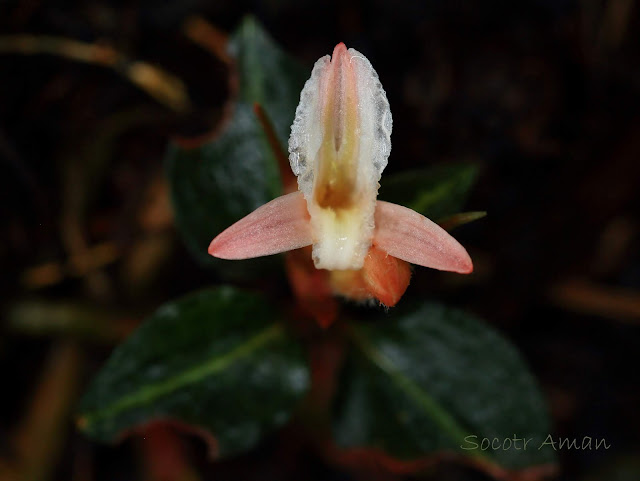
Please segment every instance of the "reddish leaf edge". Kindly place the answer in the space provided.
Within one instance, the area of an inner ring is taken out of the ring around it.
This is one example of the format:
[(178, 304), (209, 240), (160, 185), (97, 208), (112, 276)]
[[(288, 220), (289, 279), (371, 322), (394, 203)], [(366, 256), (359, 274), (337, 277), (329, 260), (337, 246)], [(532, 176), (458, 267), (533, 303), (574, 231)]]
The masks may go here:
[(383, 471), (393, 475), (411, 475), (430, 470), (444, 463), (454, 463), (466, 466), (488, 475), (498, 481), (538, 481), (546, 479), (558, 473), (559, 468), (557, 464), (550, 463), (530, 466), (519, 469), (507, 469), (484, 457), (476, 456), (467, 456), (451, 451), (441, 451), (415, 459), (405, 460), (395, 458), (378, 448), (341, 448), (330, 442), (323, 447), (323, 455), (328, 462), (347, 469), (372, 471), (377, 472)]

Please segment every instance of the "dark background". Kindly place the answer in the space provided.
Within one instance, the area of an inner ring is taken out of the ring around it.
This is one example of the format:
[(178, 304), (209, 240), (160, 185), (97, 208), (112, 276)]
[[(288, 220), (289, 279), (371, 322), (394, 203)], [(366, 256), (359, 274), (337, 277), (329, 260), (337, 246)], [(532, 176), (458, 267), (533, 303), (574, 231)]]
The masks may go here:
[[(184, 113), (159, 102), (118, 74), (118, 68), (69, 60), (64, 54), (28, 55), (0, 45), (0, 250), (3, 323), (0, 341), (0, 362), (3, 384), (0, 417), (0, 479), (154, 479), (142, 444), (130, 440), (116, 447), (96, 446), (74, 430), (70, 407), (118, 339), (161, 302), (212, 282), (211, 276), (191, 259), (173, 229), (162, 172), (163, 155), (170, 137), (204, 134), (217, 126), (229, 94), (226, 64), (188, 38), (184, 27), (187, 17), (200, 16), (222, 32), (231, 32), (246, 13), (253, 13), (282, 47), (309, 66), (341, 40), (364, 53), (375, 67), (386, 90), (394, 114), (393, 149), (387, 173), (454, 160), (478, 163), (482, 172), (466, 208), (487, 211), (488, 217), (459, 229), (456, 235), (471, 253), (477, 270), (467, 279), (442, 284), (425, 269), (416, 273), (410, 291), (440, 298), (479, 314), (514, 342), (529, 363), (548, 401), (557, 436), (606, 438), (611, 450), (561, 452), (562, 479), (640, 480), (640, 387), (638, 380), (640, 333), (640, 6), (633, 0), (534, 0), (526, 1), (322, 2), (275, 0), (261, 2), (188, 0), (157, 2), (3, 0), (0, 4), (0, 33), (53, 35), (111, 46), (131, 59), (145, 60), (180, 78), (187, 86), (192, 108)], [(356, 475), (327, 466), (286, 430), (243, 457), (214, 466), (205, 463), (203, 444), (187, 438), (188, 457), (206, 479), (305, 479), (358, 479)], [(484, 479), (482, 475), (454, 465), (442, 465), (430, 474), (435, 479)], [(95, 326), (79, 328), (81, 336), (63, 323), (67, 313), (82, 308), (96, 316)], [(53, 327), (30, 324), (32, 309), (40, 307), (63, 319)], [(25, 452), (29, 468), (14, 469)]]

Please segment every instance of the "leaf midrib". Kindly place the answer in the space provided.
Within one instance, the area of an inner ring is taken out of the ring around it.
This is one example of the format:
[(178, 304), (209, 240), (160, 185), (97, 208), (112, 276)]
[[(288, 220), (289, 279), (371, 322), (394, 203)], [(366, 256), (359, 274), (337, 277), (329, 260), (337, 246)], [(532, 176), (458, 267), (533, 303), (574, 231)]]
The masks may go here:
[(148, 403), (160, 397), (189, 385), (197, 383), (210, 376), (222, 371), (235, 362), (248, 355), (267, 344), (281, 337), (284, 333), (280, 325), (273, 325), (264, 329), (244, 343), (229, 351), (202, 364), (156, 383), (146, 385), (138, 390), (131, 393), (105, 408), (87, 412), (80, 417), (79, 422), (83, 429), (88, 429), (93, 422), (115, 416), (123, 411)]
[[(401, 372), (394, 364), (392, 360), (385, 356), (364, 334), (355, 328), (351, 330), (352, 338), (365, 356), (369, 360), (389, 377), (399, 389), (405, 393), (410, 399), (420, 406), (435, 423), (455, 442), (462, 442), (469, 433), (434, 399), (412, 380)], [(487, 459), (488, 455), (474, 450), (469, 456)]]

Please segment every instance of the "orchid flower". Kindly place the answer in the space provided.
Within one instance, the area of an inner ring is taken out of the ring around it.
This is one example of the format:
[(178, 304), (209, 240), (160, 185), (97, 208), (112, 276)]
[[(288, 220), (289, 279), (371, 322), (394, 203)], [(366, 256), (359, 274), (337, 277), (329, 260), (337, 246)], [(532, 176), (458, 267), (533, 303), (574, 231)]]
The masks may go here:
[[(435, 223), (418, 213), (403, 206), (377, 200), (380, 176), (386, 166), (391, 147), (392, 118), (386, 94), (373, 67), (361, 53), (340, 43), (335, 48), (331, 57), (327, 55), (319, 59), (301, 93), (289, 141), (289, 159), (292, 170), (297, 177), (299, 190), (274, 199), (237, 222), (213, 239), (209, 247), (209, 254), (222, 259), (244, 259), (275, 254), (312, 245), (312, 257), (315, 268), (332, 271), (335, 290), (357, 298), (359, 274), (368, 269), (367, 277), (386, 277), (390, 271), (385, 265), (394, 258), (421, 266), (460, 273), (470, 273), (474, 267), (468, 253), (453, 237)], [(403, 279), (400, 297), (408, 284), (410, 272), (407, 264), (406, 270), (393, 268), (391, 275)], [(384, 303), (395, 304), (399, 296), (393, 295)], [(373, 269), (366, 267), (374, 262), (378, 267)], [(382, 300), (385, 296), (373, 293)], [(395, 265), (406, 265), (399, 260)]]

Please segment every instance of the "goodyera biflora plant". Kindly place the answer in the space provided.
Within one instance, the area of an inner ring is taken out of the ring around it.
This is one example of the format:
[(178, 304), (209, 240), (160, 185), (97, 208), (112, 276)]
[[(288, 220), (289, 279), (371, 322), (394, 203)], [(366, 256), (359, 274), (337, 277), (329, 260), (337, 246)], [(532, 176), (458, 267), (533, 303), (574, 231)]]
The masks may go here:
[[(199, 290), (163, 305), (121, 344), (94, 380), (80, 406), (78, 426), (96, 441), (115, 442), (132, 433), (154, 440), (155, 429), (186, 429), (191, 433), (205, 433), (211, 452), (222, 460), (246, 453), (294, 416), (308, 447), (329, 464), (366, 474), (374, 464), (381, 473), (415, 474), (439, 459), (461, 459), (499, 479), (537, 479), (554, 459), (555, 450), (471, 449), (469, 439), (531, 439), (539, 447), (551, 430), (542, 396), (514, 347), (476, 317), (433, 300), (417, 299), (391, 311), (359, 319), (343, 312), (335, 294), (360, 301), (377, 300), (389, 307), (398, 302), (410, 281), (411, 263), (467, 274), (473, 267), (465, 249), (433, 222), (405, 207), (376, 200), (379, 180), (390, 153), (391, 116), (386, 96), (370, 63), (359, 53), (339, 43), (332, 56), (319, 59), (301, 95), (289, 142), (291, 171), (276, 142), (291, 123), (300, 86), (299, 66), (277, 47), (253, 19), (248, 18), (232, 38), (230, 45), (240, 82), (235, 112), (220, 135), (197, 146), (173, 144), (168, 151), (167, 170), (178, 229), (195, 252), (203, 254), (211, 231), (224, 229), (237, 212), (250, 213), (256, 198), (268, 200), (281, 182), (285, 195), (263, 205), (213, 239), (208, 252), (220, 258), (239, 259), (285, 252), (284, 265), (293, 295), (290, 303), (269, 299), (274, 290), (244, 289), (227, 284)], [(403, 199), (433, 216), (450, 216), (457, 211), (472, 181), (464, 181), (460, 165), (451, 170), (421, 169), (389, 181), (388, 199)], [(259, 265), (210, 264), (223, 279), (243, 270), (249, 280), (265, 272)], [(416, 190), (393, 197), (394, 188)], [(275, 175), (274, 158), (279, 159), (280, 180)], [(313, 323), (323, 329), (339, 322), (330, 332), (321, 332)], [(211, 209), (235, 194), (235, 200)], [(250, 118), (252, 102), (257, 119)]]
[[(399, 205), (377, 200), (380, 177), (387, 163), (391, 148), (392, 117), (386, 94), (372, 65), (361, 53), (340, 43), (335, 48), (331, 57), (327, 55), (319, 59), (301, 93), (289, 141), (290, 165), (298, 180), (298, 191), (281, 196), (257, 209), (222, 232), (210, 244), (208, 253), (218, 258), (236, 260), (276, 254), (312, 245), (312, 256), (315, 268), (330, 270), (334, 292), (358, 299), (375, 297), (387, 305), (394, 305), (409, 284), (409, 270), (403, 275), (402, 261), (435, 269), (467, 274), (473, 270), (472, 261), (464, 248), (440, 226), (415, 211)], [(385, 283), (392, 284), (393, 295), (380, 294), (389, 290)], [(369, 282), (373, 272), (377, 278), (375, 283)]]

